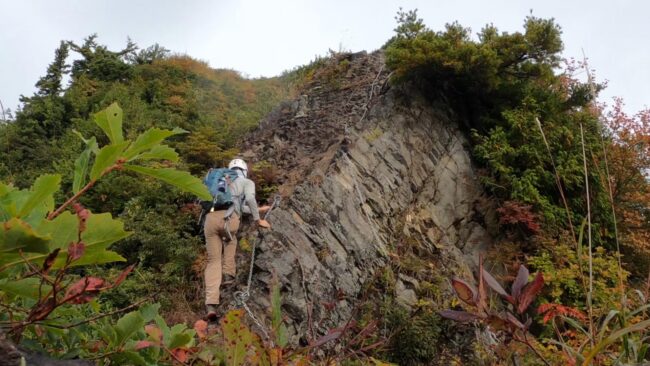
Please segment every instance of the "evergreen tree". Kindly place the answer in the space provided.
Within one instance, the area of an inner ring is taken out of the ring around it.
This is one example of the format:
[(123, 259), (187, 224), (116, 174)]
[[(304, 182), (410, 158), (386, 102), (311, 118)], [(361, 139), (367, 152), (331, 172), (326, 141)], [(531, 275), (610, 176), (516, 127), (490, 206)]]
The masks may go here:
[(94, 34), (85, 39), (83, 44), (80, 46), (71, 41), (67, 42), (70, 48), (74, 51), (80, 54), (83, 58), (73, 62), (71, 73), (74, 80), (78, 79), (84, 75), (91, 79), (102, 81), (123, 81), (127, 79), (131, 76), (132, 68), (125, 61), (126, 57), (137, 49), (137, 45), (129, 39), (126, 47), (120, 51), (116, 52), (109, 51), (106, 46), (97, 44), (95, 40), (98, 36)]
[(62, 89), (61, 81), (62, 82), (63, 75), (69, 73), (69, 65), (65, 64), (69, 53), (69, 48), (67, 42), (61, 41), (60, 46), (56, 49), (54, 61), (48, 66), (46, 75), (39, 79), (35, 86), (39, 89), (37, 94), (41, 96), (58, 96)]

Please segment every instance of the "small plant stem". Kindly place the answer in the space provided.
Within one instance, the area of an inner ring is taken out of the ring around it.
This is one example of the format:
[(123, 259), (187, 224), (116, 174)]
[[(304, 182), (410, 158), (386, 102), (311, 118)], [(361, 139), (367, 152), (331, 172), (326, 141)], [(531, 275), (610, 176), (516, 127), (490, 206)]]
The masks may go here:
[(650, 296), (650, 269), (648, 272), (647, 280), (646, 278), (645, 293), (645, 300), (647, 301)]
[(93, 186), (96, 182), (96, 180), (92, 180), (78, 192), (69, 199), (53, 212), (49, 214), (47, 218), (48, 220), (52, 220), (62, 213), (65, 209), (68, 206), (74, 202), (82, 195)]
[[(610, 173), (608, 163), (608, 156), (603, 135), (603, 127), (600, 126), (601, 131), (599, 133), (600, 140), (603, 152), (605, 167), (605, 171), (608, 190), (613, 219), (618, 267), (618, 273), (621, 296), (621, 311), (625, 319), (626, 300), (622, 266), (619, 236), (617, 225), (617, 220)], [(593, 79), (587, 63), (587, 59), (583, 49), (583, 60), (591, 95), (594, 102), (596, 99), (596, 92)]]
[(582, 122), (580, 126), (583, 160), (586, 193), (587, 215), (587, 222), (589, 266), (589, 289), (587, 295), (587, 299), (589, 315), (589, 324), (590, 342), (592, 347), (594, 346), (595, 336), (594, 332), (593, 315), (593, 260), (592, 247), (591, 224), (590, 196), (588, 174), (585, 148), (584, 133)]
[(565, 196), (560, 177), (556, 166), (554, 160), (549, 144), (547, 140), (540, 121), (538, 117), (535, 118), (539, 129), (550, 160), (552, 166), (557, 187), (566, 212), (570, 231), (571, 231), (572, 240), (573, 240), (577, 248), (577, 240), (574, 228), (571, 217), (571, 213)]
[[(564, 206), (571, 234), (571, 238), (574, 243), (576, 254), (579, 255), (578, 250), (579, 244), (575, 232), (571, 217), (571, 213), (568, 204), (557, 168), (555, 164), (554, 159), (540, 121), (536, 116), (536, 121), (550, 160), (553, 168), (556, 185), (560, 194), (560, 196)], [(587, 284), (583, 274), (584, 272), (581, 258), (578, 257), (578, 263), (580, 274), (580, 279), (584, 290), (587, 291)]]
[[(40, 269), (31, 263), (28, 258), (25, 257), (23, 252), (19, 249), (19, 255), (23, 260), (27, 266), (31, 271), (32, 276), (33, 275), (37, 275), (41, 278), (43, 282), (46, 282), (50, 284), (50, 285), (54, 285), (54, 282), (48, 278), (47, 279), (47, 275), (43, 273)], [(42, 283), (39, 287), (39, 299), (40, 297)]]
[(109, 173), (113, 170), (118, 169), (122, 164), (114, 164), (103, 171), (98, 178), (94, 179), (89, 182), (81, 189), (53, 212), (48, 215), (47, 219), (52, 220), (62, 213), (67, 207), (78, 199), (82, 195), (92, 187), (94, 186), (98, 179)]
[(543, 356), (532, 344), (527, 337), (526, 331), (524, 329), (523, 334), (523, 339), (518, 337), (514, 334), (513, 335), (513, 339), (519, 342), (524, 344), (547, 366), (551, 366), (551, 365)]

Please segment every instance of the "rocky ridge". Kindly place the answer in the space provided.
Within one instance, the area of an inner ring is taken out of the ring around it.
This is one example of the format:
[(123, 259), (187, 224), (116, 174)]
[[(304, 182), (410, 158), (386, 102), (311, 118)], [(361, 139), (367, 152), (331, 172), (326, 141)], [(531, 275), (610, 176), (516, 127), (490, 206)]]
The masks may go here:
[[(268, 318), (269, 286), (276, 278), (281, 288), (284, 312), (292, 343), (305, 343), (348, 321), (366, 284), (401, 251), (413, 248), (435, 259), (435, 264), (427, 270), (445, 278), (453, 275), (466, 276), (477, 261), (478, 253), (491, 244), (490, 228), (495, 227), (494, 208), (481, 187), (471, 162), (467, 141), (453, 112), (443, 103), (435, 107), (407, 87), (393, 87), (389, 84), (390, 72), (385, 68), (382, 52), (364, 53), (335, 55), (316, 73), (299, 98), (283, 104), (270, 114), (248, 138), (243, 149), (245, 158), (251, 161), (267, 161), (278, 170), (282, 204), (268, 217), (274, 227), (259, 242), (249, 305), (258, 318)], [(393, 295), (406, 307), (417, 303), (418, 273), (399, 273)], [(238, 272), (243, 282), (248, 268), (246, 261), (241, 260)], [(450, 294), (447, 282), (440, 282), (441, 292)]]

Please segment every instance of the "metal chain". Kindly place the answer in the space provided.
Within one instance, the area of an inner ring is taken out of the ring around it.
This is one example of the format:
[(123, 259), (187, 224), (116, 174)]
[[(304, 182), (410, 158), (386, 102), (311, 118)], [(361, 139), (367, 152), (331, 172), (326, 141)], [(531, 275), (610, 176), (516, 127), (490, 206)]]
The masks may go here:
[[(250, 296), (250, 290), (252, 282), (256, 248), (257, 244), (265, 237), (260, 230), (260, 235), (254, 243), (251, 251), (251, 255), (249, 273), (245, 291), (238, 291), (233, 294), (237, 307), (243, 307), (245, 311), (262, 332), (267, 340), (271, 340), (263, 323), (255, 316), (246, 302)], [(266, 220), (272, 210), (279, 205), (281, 199), (280, 195), (276, 195), (271, 206), (264, 216), (264, 220)]]

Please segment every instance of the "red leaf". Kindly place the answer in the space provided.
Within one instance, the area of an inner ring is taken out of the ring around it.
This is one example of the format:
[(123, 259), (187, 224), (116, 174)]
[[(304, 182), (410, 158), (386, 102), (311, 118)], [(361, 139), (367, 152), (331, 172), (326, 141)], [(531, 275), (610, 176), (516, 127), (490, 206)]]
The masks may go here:
[(199, 339), (203, 339), (207, 337), (207, 334), (208, 324), (206, 321), (202, 320), (197, 320), (194, 325), (194, 329), (199, 337)]
[(113, 287), (116, 287), (123, 282), (131, 271), (135, 268), (136, 264), (133, 264), (129, 266), (119, 275), (114, 284)]
[(184, 348), (177, 348), (170, 351), (176, 360), (182, 363), (186, 362), (188, 358), (188, 350)]
[(500, 216), (499, 223), (505, 225), (515, 225), (523, 228), (529, 233), (534, 235), (539, 233), (541, 227), (538, 221), (538, 216), (534, 213), (531, 205), (526, 205), (516, 201), (506, 201), (501, 208), (496, 209)]
[(500, 295), (504, 297), (508, 297), (509, 296), (503, 288), (490, 273), (483, 269), (483, 276), (485, 281), (488, 285), (491, 288)]
[(60, 251), (60, 248), (56, 248), (55, 250), (51, 252), (45, 260), (43, 264), (42, 271), (45, 275), (49, 271), (53, 264)]
[(157, 342), (162, 342), (163, 335), (161, 331), (156, 325), (150, 324), (145, 326), (145, 332), (153, 339), (159, 341)]
[(452, 278), (452, 285), (458, 297), (464, 302), (475, 307), (476, 305), (477, 294), (476, 291), (473, 287), (463, 280), (458, 278)]
[(83, 255), (85, 251), (85, 244), (81, 241), (77, 243), (72, 243), (68, 248), (68, 256), (70, 259), (70, 261), (75, 261), (81, 258)]
[(537, 309), (537, 313), (540, 314), (542, 314), (554, 308), (556, 304), (550, 303), (543, 303), (545, 304), (540, 304)]
[(543, 324), (546, 324), (558, 314), (554, 311), (548, 311), (544, 316), (542, 320)]
[(543, 276), (541, 272), (538, 272), (534, 280), (525, 287), (522, 292), (519, 301), (518, 309), (517, 309), (520, 314), (524, 312), (528, 307), (535, 299), (537, 295), (541, 290), (544, 284)]
[(512, 295), (516, 301), (519, 301), (519, 297), (521, 293), (521, 290), (528, 281), (529, 273), (528, 269), (524, 265), (520, 265), (517, 276), (515, 280), (512, 285)]
[(460, 322), (469, 322), (480, 319), (482, 318), (478, 315), (463, 311), (445, 310), (439, 311), (439, 315), (445, 318)]
[(145, 340), (141, 340), (136, 343), (134, 350), (138, 351), (139, 350), (150, 347), (155, 345), (153, 342)]
[(552, 319), (558, 316), (569, 316), (582, 321), (586, 320), (586, 315), (577, 309), (570, 307), (564, 306), (560, 304), (546, 303), (539, 306), (537, 310), (538, 314), (545, 314), (542, 321), (545, 324)]
[(88, 302), (92, 300), (92, 298), (105, 288), (104, 286), (105, 282), (103, 279), (95, 277), (86, 277), (81, 279), (74, 284), (68, 287), (63, 302), (69, 302), (75, 304), (80, 304)]

